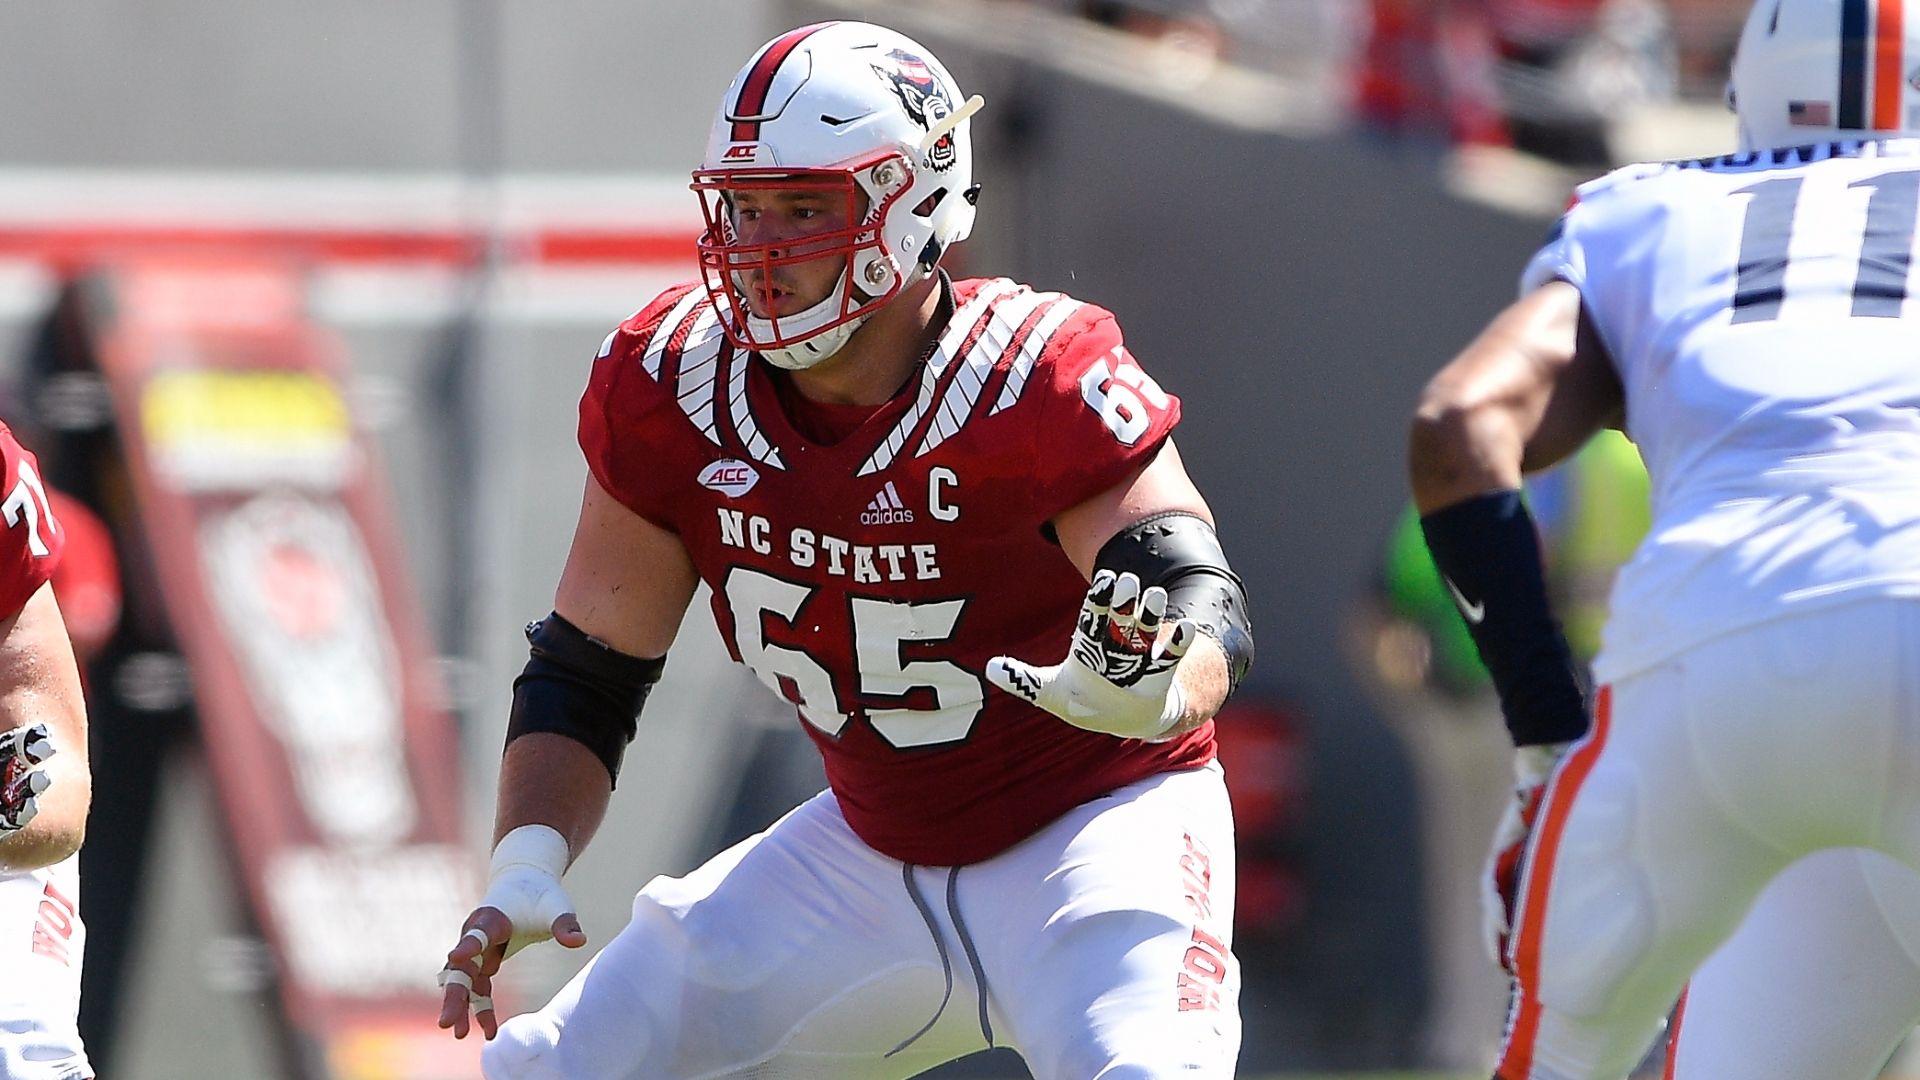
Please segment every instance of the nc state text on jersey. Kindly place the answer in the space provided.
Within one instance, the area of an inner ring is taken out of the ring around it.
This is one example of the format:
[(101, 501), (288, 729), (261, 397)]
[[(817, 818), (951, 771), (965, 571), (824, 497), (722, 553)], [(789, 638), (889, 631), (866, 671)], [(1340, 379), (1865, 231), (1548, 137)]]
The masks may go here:
[[(893, 544), (865, 545), (797, 526), (787, 531), (785, 548), (781, 553), (795, 568), (810, 569), (822, 563), (830, 576), (850, 576), (856, 583), (877, 583), (883, 581), (929, 581), (941, 578), (935, 544)], [(721, 544), (765, 555), (774, 555), (774, 529), (768, 518), (725, 507), (716, 507)]]

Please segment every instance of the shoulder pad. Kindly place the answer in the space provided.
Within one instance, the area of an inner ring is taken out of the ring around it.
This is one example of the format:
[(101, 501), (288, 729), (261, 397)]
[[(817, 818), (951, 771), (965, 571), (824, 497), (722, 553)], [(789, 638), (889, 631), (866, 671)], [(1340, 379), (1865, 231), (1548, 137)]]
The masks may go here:
[(638, 364), (650, 379), (660, 380), (664, 371), (670, 374), (678, 371), (683, 355), (706, 350), (717, 351), (723, 335), (716, 312), (704, 289), (697, 284), (685, 284), (668, 289), (610, 333), (603, 341), (596, 359), (615, 357)]
[(921, 373), (919, 391), (913, 404), (859, 470), (861, 476), (881, 470), (903, 455), (919, 456), (933, 449), (975, 418), (1001, 413), (1022, 399), (1036, 365), (1042, 366), (1057, 344), (1077, 332), (1068, 327), (1085, 325), (1087, 312), (1099, 310), (1058, 292), (1039, 292), (1005, 278), (967, 280), (954, 283), (956, 310)]
[(1616, 191), (1637, 181), (1673, 172), (1676, 166), (1670, 163), (1651, 162), (1630, 164), (1613, 170), (1602, 176), (1578, 185), (1569, 206), (1569, 210), (1600, 195)]

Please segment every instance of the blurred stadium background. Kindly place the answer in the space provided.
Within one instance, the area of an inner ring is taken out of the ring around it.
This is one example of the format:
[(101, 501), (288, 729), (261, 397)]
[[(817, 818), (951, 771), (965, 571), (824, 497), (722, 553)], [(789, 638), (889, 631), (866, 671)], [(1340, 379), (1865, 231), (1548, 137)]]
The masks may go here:
[[(0, 410), (97, 530), (61, 595), (87, 657), (97, 780), (82, 907), (92, 928), (83, 1025), (105, 1078), (412, 1079), (476, 1075), (473, 1053), (431, 1030), (432, 974), (478, 885), (509, 685), (525, 656), (519, 626), (547, 611), (585, 475), (573, 441), (573, 406), (600, 338), (662, 286), (689, 276), (697, 212), (685, 185), (720, 90), (754, 46), (783, 27), (834, 16), (884, 21), (924, 41), (988, 107), (975, 126), (984, 211), (960, 267), (1066, 289), (1117, 310), (1138, 355), (1189, 406), (1180, 444), (1254, 593), (1262, 661), (1221, 730), (1240, 826), (1247, 1075), (1484, 1075), (1502, 1015), (1502, 984), (1480, 959), (1472, 878), (1505, 790), (1506, 752), (1495, 712), (1393, 536), (1403, 508), (1402, 425), (1419, 384), (1508, 297), (1517, 269), (1576, 184), (1620, 161), (1723, 152), (1733, 135), (1719, 95), (1742, 0), (408, 0), (103, 1), (0, 6)], [(785, 711), (730, 665), (697, 602), (600, 838), (569, 876), (589, 935), (602, 942), (622, 925), (632, 890), (758, 828), (821, 782), (811, 749)], [(1630, 509), (1573, 497), (1564, 539), (1571, 603), (1595, 605)], [(543, 999), (577, 964), (548, 946), (517, 957), (501, 996), (523, 1007)], [(1017, 1062), (989, 1055), (942, 1075), (1019, 1076)], [(1617, 491), (1605, 474), (1575, 491)]]

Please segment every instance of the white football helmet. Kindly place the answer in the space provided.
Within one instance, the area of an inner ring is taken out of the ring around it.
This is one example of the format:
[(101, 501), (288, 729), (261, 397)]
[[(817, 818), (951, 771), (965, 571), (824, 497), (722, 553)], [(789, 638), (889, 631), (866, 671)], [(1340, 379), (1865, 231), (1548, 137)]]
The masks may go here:
[[(693, 175), (707, 225), (698, 248), (704, 282), (730, 339), (782, 368), (805, 369), (833, 355), (871, 313), (908, 286), (928, 276), (949, 246), (968, 237), (975, 215), (969, 116), (980, 107), (980, 98), (964, 101), (950, 73), (928, 51), (898, 32), (861, 22), (827, 22), (791, 30), (762, 47), (729, 85), (712, 128), (704, 163)], [(743, 243), (732, 210), (732, 192), (745, 188), (817, 191), (846, 198), (848, 228), (809, 236), (803, 242)], [(762, 319), (746, 303), (749, 270), (768, 283), (772, 268), (830, 256), (847, 259), (838, 283), (825, 299), (801, 312)]]
[(1737, 47), (1728, 93), (1739, 123), (1741, 146), (1750, 150), (1792, 146), (1849, 137), (1920, 134), (1920, 0), (1756, 0)]

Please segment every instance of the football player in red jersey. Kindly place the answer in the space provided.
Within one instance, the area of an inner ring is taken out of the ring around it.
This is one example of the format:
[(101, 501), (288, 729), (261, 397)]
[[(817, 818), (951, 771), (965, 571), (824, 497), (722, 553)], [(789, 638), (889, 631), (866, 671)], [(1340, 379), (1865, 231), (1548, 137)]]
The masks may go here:
[(76, 1027), (84, 933), (78, 914), (78, 855), (90, 802), (85, 713), (77, 664), (50, 582), (65, 542), (65, 533), (52, 514), (35, 458), (0, 424), (0, 628), (0, 1080), (74, 1080), (92, 1075)]
[[(1181, 407), (1136, 364), (1109, 312), (1003, 279), (951, 281), (938, 264), (974, 219), (968, 119), (979, 107), (922, 46), (876, 25), (828, 22), (789, 31), (761, 48), (727, 90), (695, 188), (706, 212), (702, 283), (670, 289), (605, 339), (581, 407), (580, 440), (592, 474), (552, 614), (529, 629), (533, 657), (518, 681), (501, 777), (491, 886), (447, 960), (442, 1026), (490, 1037), (483, 1068), (490, 1078), (762, 1076), (905, 1077), (991, 1045), (1016, 1048), (1038, 1078), (1232, 1076), (1239, 1044), (1238, 969), (1232, 954), (1233, 834), (1210, 719), (1252, 657), (1245, 598), (1169, 437)], [(548, 936), (574, 948), (586, 940), (559, 879), (598, 825), (637, 715), (699, 581), (733, 655), (791, 703), (823, 756), (831, 788), (684, 878), (656, 878), (637, 895), (632, 920), (544, 1009), (496, 1024), (489, 980), (507, 953)]]

